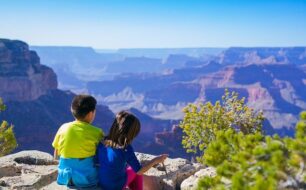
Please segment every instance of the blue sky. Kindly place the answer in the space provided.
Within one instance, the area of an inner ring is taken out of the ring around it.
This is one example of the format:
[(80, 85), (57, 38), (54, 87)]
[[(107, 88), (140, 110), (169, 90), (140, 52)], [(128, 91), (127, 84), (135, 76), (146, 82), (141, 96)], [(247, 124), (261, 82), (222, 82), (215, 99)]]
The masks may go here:
[(82, 46), (91, 46), (95, 48), (113, 49), (120, 48), (160, 48), (183, 47), (214, 47), (247, 46), (306, 46), (306, 0), (200, 0), (120, 0), (29, 0), (0, 0), (0, 38), (20, 39), (32, 45), (59, 45)]

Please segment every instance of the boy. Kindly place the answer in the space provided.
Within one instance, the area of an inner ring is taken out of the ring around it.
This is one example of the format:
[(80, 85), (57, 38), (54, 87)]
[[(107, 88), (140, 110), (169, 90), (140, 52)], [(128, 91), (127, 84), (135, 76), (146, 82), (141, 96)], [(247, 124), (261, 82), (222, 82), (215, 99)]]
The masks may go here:
[(96, 109), (96, 102), (95, 98), (89, 95), (78, 95), (72, 100), (71, 111), (75, 119), (75, 121), (63, 124), (59, 129), (52, 144), (54, 148), (54, 157), (56, 160), (59, 156), (58, 175), (57, 182), (61, 185), (65, 185), (69, 186), (73, 185), (79, 187), (89, 187), (97, 185), (98, 180), (96, 167), (95, 169), (93, 157), (95, 154), (97, 145), (103, 136), (103, 131), (99, 128), (95, 127), (91, 125), (95, 117)]

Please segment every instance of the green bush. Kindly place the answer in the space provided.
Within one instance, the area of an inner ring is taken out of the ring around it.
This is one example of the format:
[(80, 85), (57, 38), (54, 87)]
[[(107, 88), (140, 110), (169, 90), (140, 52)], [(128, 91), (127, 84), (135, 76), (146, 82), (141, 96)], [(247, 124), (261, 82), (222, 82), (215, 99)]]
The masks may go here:
[(261, 131), (263, 116), (262, 112), (255, 112), (244, 104), (244, 99), (238, 99), (238, 94), (234, 92), (231, 93), (226, 91), (221, 103), (217, 101), (214, 106), (210, 102), (198, 106), (191, 104), (184, 109), (185, 116), (180, 126), (183, 128), (184, 134), (182, 144), (189, 152), (199, 153), (198, 161), (206, 165), (215, 167), (217, 174), (213, 177), (205, 177), (199, 181), (198, 189), (218, 189), (251, 190), (298, 189), (304, 189), (306, 184), (305, 166), (306, 156), (306, 112), (301, 113), (301, 121), (297, 123), (295, 138), (281, 138), (276, 135), (272, 136), (264, 136)]
[(237, 133), (230, 129), (223, 131), (218, 131), (216, 140), (210, 143), (207, 148), (204, 155), (204, 161), (207, 165), (216, 167), (217, 172), (217, 176), (212, 178), (206, 177), (200, 180), (198, 189), (219, 189), (252, 190), (288, 189), (300, 189), (305, 188), (306, 182), (305, 168), (306, 154), (306, 122), (305, 118), (306, 112), (301, 113), (301, 120), (297, 125), (295, 138), (281, 138), (276, 135), (272, 137), (263, 135), (260, 133), (249, 134)]
[[(6, 121), (3, 121), (0, 126), (0, 157), (8, 154), (14, 150), (17, 146), (17, 144), (15, 136), (13, 130), (13, 126), (8, 124)], [(5, 106), (3, 103), (1, 97), (0, 100), (0, 112), (4, 111), (6, 107)]]

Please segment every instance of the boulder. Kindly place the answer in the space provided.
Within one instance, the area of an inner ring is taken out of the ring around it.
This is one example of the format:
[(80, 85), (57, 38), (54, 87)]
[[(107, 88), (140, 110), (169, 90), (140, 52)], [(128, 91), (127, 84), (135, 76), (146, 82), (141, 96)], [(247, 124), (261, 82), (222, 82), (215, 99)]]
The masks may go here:
[(215, 168), (211, 167), (206, 167), (208, 168), (202, 169), (198, 171), (193, 175), (184, 180), (181, 184), (181, 190), (192, 190), (197, 188), (197, 186), (199, 179), (205, 176), (207, 176), (212, 177), (216, 175), (216, 171)]
[[(203, 165), (195, 163), (191, 163), (191, 162), (185, 159), (180, 158), (170, 159), (172, 158), (167, 158), (164, 163), (164, 167), (161, 163), (153, 167), (148, 171), (145, 174), (146, 176), (144, 180), (144, 189), (149, 189), (149, 186), (153, 186), (154, 185), (156, 189), (170, 190), (179, 189), (182, 182), (183, 181), (190, 176), (204, 167)], [(136, 153), (137, 157), (140, 161), (143, 165), (144, 164), (154, 158), (155, 156), (147, 154), (140, 153)], [(147, 183), (149, 183), (152, 185), (147, 185)]]
[(24, 151), (3, 157), (0, 158), (0, 189), (38, 189), (42, 187), (47, 185), (56, 180), (57, 174), (57, 161), (54, 161), (52, 156), (50, 154), (38, 151)]

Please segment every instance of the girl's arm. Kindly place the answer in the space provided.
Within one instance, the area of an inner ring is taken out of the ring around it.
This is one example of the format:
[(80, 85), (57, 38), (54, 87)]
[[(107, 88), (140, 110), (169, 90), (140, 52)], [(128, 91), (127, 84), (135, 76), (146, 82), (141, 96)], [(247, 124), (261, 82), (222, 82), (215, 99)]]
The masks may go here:
[(142, 166), (142, 167), (137, 173), (138, 175), (142, 175), (150, 169), (150, 168), (159, 163), (161, 163), (169, 156), (166, 154), (162, 154), (164, 155), (161, 155), (157, 157), (156, 157), (147, 163), (146, 165)]

